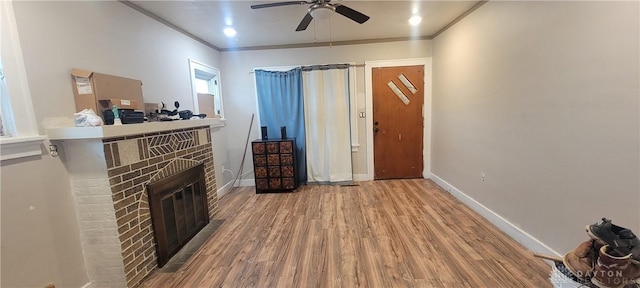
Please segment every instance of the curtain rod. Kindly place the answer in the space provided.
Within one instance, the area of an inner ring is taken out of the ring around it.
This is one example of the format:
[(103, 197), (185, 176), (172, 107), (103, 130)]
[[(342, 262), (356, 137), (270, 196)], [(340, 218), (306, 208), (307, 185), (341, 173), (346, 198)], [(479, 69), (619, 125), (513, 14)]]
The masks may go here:
[[(365, 67), (365, 64), (326, 64), (322, 65), (311, 65), (299, 66), (295, 68), (300, 68), (304, 71), (319, 70), (336, 69), (335, 68), (339, 69), (343, 69), (349, 67)], [(255, 72), (250, 70), (249, 74), (254, 74)]]

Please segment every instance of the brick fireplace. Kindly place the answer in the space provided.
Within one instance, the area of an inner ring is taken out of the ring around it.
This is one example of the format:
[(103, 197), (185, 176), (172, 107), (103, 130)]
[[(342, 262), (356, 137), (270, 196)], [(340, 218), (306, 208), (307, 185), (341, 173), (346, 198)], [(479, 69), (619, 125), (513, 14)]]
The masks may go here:
[[(80, 227), (80, 236), (90, 287), (135, 287), (158, 267), (158, 258), (146, 186), (151, 183), (203, 164), (206, 195), (206, 206), (208, 217), (212, 218), (217, 212), (218, 204), (210, 126), (198, 124), (198, 119), (190, 123), (170, 124), (150, 123), (124, 125), (120, 127), (87, 127), (91, 129), (101, 129), (98, 135), (80, 136), (55, 131), (49, 132), (52, 143), (64, 146), (61, 156), (70, 176)], [(139, 129), (132, 129), (134, 125), (149, 125)]]

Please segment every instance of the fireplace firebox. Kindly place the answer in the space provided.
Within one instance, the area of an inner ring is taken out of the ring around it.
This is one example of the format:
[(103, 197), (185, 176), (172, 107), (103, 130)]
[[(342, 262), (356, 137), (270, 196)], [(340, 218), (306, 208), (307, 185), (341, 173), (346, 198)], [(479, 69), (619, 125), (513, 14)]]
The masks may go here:
[(170, 259), (176, 253), (192, 238), (209, 223), (209, 216), (207, 206), (207, 194), (205, 184), (204, 164), (200, 164), (147, 185), (151, 217), (156, 245), (158, 267), (163, 267)]

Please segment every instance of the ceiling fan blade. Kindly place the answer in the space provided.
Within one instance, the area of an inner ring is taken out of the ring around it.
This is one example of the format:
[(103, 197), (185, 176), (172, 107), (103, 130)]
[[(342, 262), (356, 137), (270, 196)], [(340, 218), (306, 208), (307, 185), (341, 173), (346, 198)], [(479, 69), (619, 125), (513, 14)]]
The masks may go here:
[(253, 9), (267, 8), (272, 7), (282, 6), (291, 5), (295, 5), (310, 4), (310, 2), (302, 1), (287, 1), (283, 2), (279, 2), (262, 4), (251, 5), (250, 7)]
[(296, 31), (304, 31), (308, 27), (311, 22), (313, 18), (311, 14), (309, 13), (307, 13), (302, 20), (296, 29)]
[(335, 10), (338, 13), (352, 20), (361, 24), (365, 22), (370, 19), (370, 17), (350, 8), (346, 6), (342, 5), (336, 5)]

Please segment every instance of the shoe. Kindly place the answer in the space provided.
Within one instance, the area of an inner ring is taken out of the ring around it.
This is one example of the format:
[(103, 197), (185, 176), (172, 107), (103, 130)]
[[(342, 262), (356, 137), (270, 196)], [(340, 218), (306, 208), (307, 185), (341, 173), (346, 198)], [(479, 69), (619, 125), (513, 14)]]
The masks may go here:
[(595, 285), (602, 288), (614, 288), (625, 287), (626, 285), (635, 284), (640, 277), (640, 265), (633, 264), (630, 260), (631, 254), (621, 256), (608, 245), (603, 245), (599, 251), (599, 256), (595, 266), (593, 277), (591, 278), (591, 282)]
[[(564, 287), (587, 288), (597, 288), (591, 281), (590, 279), (579, 279), (564, 265), (562, 261), (554, 261), (554, 267), (552, 268), (552, 272), (550, 276), (550, 280), (554, 287)], [(563, 285), (571, 283), (576, 285)], [(629, 287), (623, 287), (626, 288), (631, 288)]]
[(608, 245), (620, 255), (624, 255), (631, 254), (631, 261), (640, 266), (640, 239), (629, 229), (612, 224), (610, 219), (602, 218), (602, 222), (586, 226), (586, 230), (589, 236), (604, 245)]
[(571, 251), (565, 254), (563, 258), (563, 263), (574, 276), (581, 280), (587, 280), (592, 277), (595, 264), (598, 257), (599, 250), (603, 245), (599, 244), (596, 240), (591, 239), (584, 242)]

